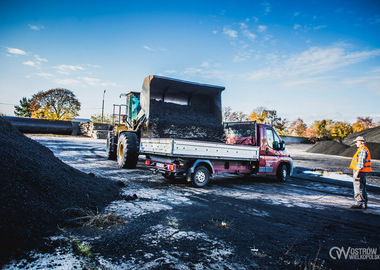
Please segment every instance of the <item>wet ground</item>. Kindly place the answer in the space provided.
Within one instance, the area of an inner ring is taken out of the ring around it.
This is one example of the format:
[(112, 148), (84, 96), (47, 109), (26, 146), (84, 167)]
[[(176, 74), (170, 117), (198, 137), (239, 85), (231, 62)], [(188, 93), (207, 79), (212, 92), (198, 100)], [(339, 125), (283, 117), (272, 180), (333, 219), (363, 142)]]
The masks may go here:
[[(29, 252), (25, 259), (16, 259), (4, 268), (67, 269), (97, 268), (102, 269), (306, 269), (377, 269), (380, 259), (380, 189), (372, 186), (369, 190), (369, 208), (365, 210), (352, 210), (347, 207), (352, 204), (352, 188), (349, 183), (303, 173), (306, 171), (322, 171), (351, 173), (343, 168), (351, 159), (339, 157), (305, 153), (306, 145), (288, 145), (296, 167), (295, 175), (283, 184), (271, 178), (222, 175), (213, 178), (209, 187), (198, 189), (181, 180), (176, 183), (169, 182), (160, 175), (155, 175), (143, 167), (141, 162), (135, 170), (123, 170), (118, 168), (116, 162), (105, 160), (105, 141), (74, 137), (31, 136), (36, 140), (48, 147), (63, 161), (80, 170), (110, 179), (124, 185), (122, 191), (125, 199), (112, 202), (103, 212), (122, 217), (126, 224), (109, 229), (104, 228), (70, 227), (61, 228), (62, 233), (46, 239), (46, 248)], [(380, 172), (380, 161), (373, 161), (375, 171)], [(377, 178), (376, 174), (373, 178), (376, 184)]]

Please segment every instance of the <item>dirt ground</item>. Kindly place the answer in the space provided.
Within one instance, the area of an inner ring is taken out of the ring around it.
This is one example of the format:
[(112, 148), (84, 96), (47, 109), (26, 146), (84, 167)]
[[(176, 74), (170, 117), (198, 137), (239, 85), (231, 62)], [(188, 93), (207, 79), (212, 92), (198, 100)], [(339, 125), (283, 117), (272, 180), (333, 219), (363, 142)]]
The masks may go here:
[[(60, 229), (61, 233), (44, 239), (45, 247), (27, 252), (23, 258), (13, 258), (3, 269), (44, 269), (48, 268), (61, 269), (282, 269), (378, 269), (380, 258), (380, 188), (369, 186), (369, 208), (365, 210), (352, 210), (347, 208), (353, 201), (352, 187), (350, 183), (333, 179), (336, 174), (326, 175), (331, 179), (326, 181), (324, 177), (312, 174), (315, 172), (331, 172), (349, 179), (349, 158), (306, 153), (307, 145), (288, 145), (296, 167), (294, 177), (283, 183), (271, 178), (222, 175), (214, 177), (209, 187), (201, 189), (194, 188), (184, 181), (169, 182), (160, 175), (154, 175), (140, 163), (135, 170), (123, 170), (118, 168), (116, 162), (105, 159), (105, 141), (76, 137), (29, 136), (51, 149), (56, 156), (69, 165), (86, 173), (92, 173), (99, 177), (123, 183), (123, 199), (116, 200), (107, 206), (103, 213), (121, 217), (126, 224), (108, 228), (101, 227), (69, 226)], [(374, 174), (369, 177), (371, 184), (377, 184), (380, 168), (380, 161), (373, 161)]]

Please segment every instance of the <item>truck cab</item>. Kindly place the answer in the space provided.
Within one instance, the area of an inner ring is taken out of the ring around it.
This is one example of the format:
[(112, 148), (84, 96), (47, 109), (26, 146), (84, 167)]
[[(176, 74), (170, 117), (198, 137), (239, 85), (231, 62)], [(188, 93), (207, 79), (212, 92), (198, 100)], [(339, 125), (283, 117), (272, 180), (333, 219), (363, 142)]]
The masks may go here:
[(291, 175), (293, 167), (291, 158), (289, 153), (285, 147), (285, 143), (272, 126), (266, 124), (258, 123), (255, 121), (246, 121), (242, 122), (224, 122), (225, 136), (225, 142), (228, 144), (236, 144), (258, 146), (260, 147), (259, 154), (260, 152), (259, 165), (255, 173), (258, 175), (276, 175), (280, 180), (284, 180), (287, 176)]

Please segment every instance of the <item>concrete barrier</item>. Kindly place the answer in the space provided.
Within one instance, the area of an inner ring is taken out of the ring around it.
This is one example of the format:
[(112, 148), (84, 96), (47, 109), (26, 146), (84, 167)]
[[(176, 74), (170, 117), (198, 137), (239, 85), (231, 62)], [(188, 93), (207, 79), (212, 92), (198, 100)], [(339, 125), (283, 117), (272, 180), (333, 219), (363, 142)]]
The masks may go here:
[(285, 141), (286, 144), (294, 143), (298, 144), (302, 143), (306, 143), (308, 142), (308, 138), (303, 137), (287, 136), (280, 136), (283, 141)]

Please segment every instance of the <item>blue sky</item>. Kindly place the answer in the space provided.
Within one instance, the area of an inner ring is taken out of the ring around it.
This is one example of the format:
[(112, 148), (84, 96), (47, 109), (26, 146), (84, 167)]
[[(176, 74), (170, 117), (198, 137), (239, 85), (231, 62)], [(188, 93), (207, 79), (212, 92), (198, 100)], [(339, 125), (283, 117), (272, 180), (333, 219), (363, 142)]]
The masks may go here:
[(223, 94), (223, 105), (248, 114), (258, 107), (277, 110), (279, 116), (292, 121), (301, 116), (309, 125), (315, 120), (330, 119), (341, 121), (355, 122), (357, 116), (370, 116), (376, 121), (380, 121), (380, 0), (281, 1), (206, 1), (95, 1), (57, 1), (8, 1), (0, 0), (0, 112), (13, 116), (13, 105), (17, 105), (21, 97), (30, 97), (39, 91), (60, 87), (72, 90), (83, 105), (79, 116), (85, 118), (101, 113), (102, 97), (105, 88), (105, 114), (111, 114), (113, 105), (124, 102), (119, 97), (120, 93), (140, 90), (143, 80), (147, 75), (154, 74), (203, 83), (225, 86)]

